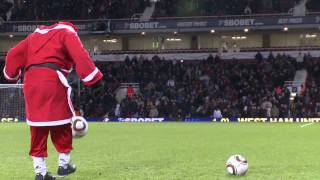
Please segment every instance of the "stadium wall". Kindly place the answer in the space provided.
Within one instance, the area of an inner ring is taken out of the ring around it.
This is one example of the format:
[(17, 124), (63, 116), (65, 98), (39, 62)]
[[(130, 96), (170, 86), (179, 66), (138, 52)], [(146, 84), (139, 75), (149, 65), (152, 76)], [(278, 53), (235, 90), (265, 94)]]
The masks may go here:
[[(266, 48), (273, 47), (277, 48), (282, 47), (319, 47), (320, 42), (319, 33), (313, 30), (306, 30), (302, 31), (278, 32), (271, 31), (257, 32), (251, 32), (247, 33), (241, 32), (231, 32), (209, 33), (197, 32), (199, 33), (179, 33), (175, 34), (171, 33), (164, 33), (166, 34), (156, 33), (143, 35), (139, 34), (131, 35), (81, 35), (81, 39), (84, 45), (88, 50), (90, 52), (98, 53), (111, 51), (132, 50), (168, 50), (191, 49), (195, 49), (199, 50), (204, 49), (217, 49), (225, 47), (227, 49), (231, 49), (235, 47), (242, 49), (247, 48)], [(6, 52), (24, 38), (25, 36), (11, 36), (0, 36), (0, 52)], [(191, 39), (195, 37), (196, 42)], [(196, 48), (192, 45), (196, 43)]]
[(3, 36), (1, 37), (0, 35), (0, 52), (7, 52), (10, 48), (15, 46), (16, 45), (23, 39), (25, 38), (23, 37), (10, 38), (9, 36)]

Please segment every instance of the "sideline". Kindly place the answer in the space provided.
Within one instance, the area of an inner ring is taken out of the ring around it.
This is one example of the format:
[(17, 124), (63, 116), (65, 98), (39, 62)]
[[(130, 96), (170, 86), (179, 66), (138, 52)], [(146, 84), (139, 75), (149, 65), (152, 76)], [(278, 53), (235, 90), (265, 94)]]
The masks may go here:
[(314, 122), (310, 122), (312, 123), (303, 124), (305, 125), (300, 126), (301, 128), (314, 124)]

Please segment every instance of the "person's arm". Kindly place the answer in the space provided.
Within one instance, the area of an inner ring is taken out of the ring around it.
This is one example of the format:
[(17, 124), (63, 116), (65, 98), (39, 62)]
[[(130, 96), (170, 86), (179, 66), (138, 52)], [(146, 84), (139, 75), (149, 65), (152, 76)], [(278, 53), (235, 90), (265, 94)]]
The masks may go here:
[(98, 81), (102, 79), (103, 75), (93, 62), (85, 48), (83, 46), (77, 34), (73, 32), (69, 31), (68, 31), (64, 37), (63, 42), (69, 56), (75, 64), (76, 70), (77, 73), (85, 85), (90, 86), (97, 83)]
[(3, 70), (4, 77), (9, 81), (16, 82), (19, 80), (21, 73), (21, 68), (24, 66), (26, 57), (27, 47), (27, 40), (22, 40), (18, 45), (13, 48), (10, 49), (6, 57), (5, 66)]

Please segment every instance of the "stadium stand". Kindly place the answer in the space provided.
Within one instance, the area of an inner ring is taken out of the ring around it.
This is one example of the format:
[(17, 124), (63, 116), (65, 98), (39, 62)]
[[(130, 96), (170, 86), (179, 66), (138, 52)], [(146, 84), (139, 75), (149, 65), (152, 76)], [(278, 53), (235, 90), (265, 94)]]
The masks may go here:
[[(142, 0), (99, 0), (89, 1), (59, 0), (53, 1), (47, 0), (43, 1), (37, 0), (19, 0), (15, 1), (9, 0), (1, 0), (0, 7), (1, 17), (5, 20), (23, 21), (30, 20), (45, 20), (68, 19), (86, 19), (109, 18), (115, 19), (120, 18), (131, 18), (137, 13), (142, 13), (145, 8), (150, 5), (150, 1)], [(191, 1), (179, 0), (161, 0), (156, 2), (156, 8), (153, 14), (153, 17), (170, 17), (193, 16), (210, 16), (233, 15), (255, 14), (288, 13), (300, 0), (233, 0), (226, 1), (220, 0), (195, 0)], [(316, 12), (320, 10), (320, 5), (318, 0), (309, 0), (306, 5), (309, 12)]]
[[(84, 95), (78, 103), (78, 107), (84, 111), (86, 115), (94, 117), (101, 116), (113, 117), (117, 115), (121, 117), (176, 117), (180, 118), (191, 117), (204, 117), (213, 116), (214, 109), (220, 109), (223, 116), (228, 117), (287, 117), (291, 116), (298, 117), (302, 117), (317, 116), (318, 110), (320, 106), (320, 98), (315, 98), (319, 92), (314, 87), (319, 81), (317, 74), (318, 64), (305, 54), (303, 67), (308, 67), (310, 72), (309, 78), (313, 79), (305, 92), (307, 96), (300, 98), (296, 98), (294, 102), (290, 103), (289, 99), (290, 93), (285, 86), (284, 82), (293, 78), (296, 70), (301, 68), (301, 65), (296, 65), (296, 60), (288, 56), (278, 54), (263, 60), (246, 61), (242, 63), (236, 60), (227, 62), (211, 56), (205, 61), (201, 61), (183, 62), (167, 60), (162, 60), (155, 56), (152, 61), (142, 58), (134, 58), (121, 63), (117, 62), (103, 63), (99, 65), (107, 77), (105, 84), (106, 91), (93, 92), (89, 89), (82, 89)], [(127, 97), (118, 105), (113, 92), (120, 82), (135, 82), (140, 83), (140, 93), (136, 93), (132, 98)]]
[[(156, 56), (151, 60), (144, 59), (143, 57), (138, 58), (128, 59), (124, 62), (118, 62), (100, 63), (99, 66), (107, 77), (104, 84), (105, 91), (94, 92), (89, 88), (82, 88), (81, 91), (82, 96), (76, 102), (77, 106), (86, 116), (99, 117), (103, 116), (110, 117), (118, 116), (123, 117), (177, 117), (181, 119), (187, 117), (204, 117), (213, 116), (214, 109), (220, 109), (223, 116), (228, 117), (236, 116), (243, 117), (303, 117), (317, 115), (317, 110), (318, 106), (308, 105), (307, 108), (300, 108), (300, 103), (309, 103), (311, 98), (313, 103), (319, 105), (320, 99), (313, 98), (317, 93), (316, 89), (309, 88), (304, 92), (308, 95), (296, 99), (291, 105), (289, 102), (290, 93), (285, 86), (285, 81), (292, 79), (298, 67), (295, 60), (289, 56), (281, 55), (271, 56), (268, 59), (240, 62), (236, 60), (232, 61), (225, 61), (211, 56), (205, 61), (201, 61), (183, 62), (171, 60), (161, 60)], [(128, 97), (121, 102), (116, 101), (114, 90), (118, 87), (121, 82), (131, 82), (140, 83), (140, 92), (133, 95), (132, 99)], [(304, 66), (309, 68), (316, 67), (312, 65), (311, 57), (305, 56)], [(319, 82), (319, 80), (314, 80), (310, 82)], [(318, 72), (314, 70), (310, 72)]]
[[(47, 0), (43, 1), (37, 0), (19, 0), (15, 2), (13, 8), (7, 7), (2, 7), (8, 11), (12, 11), (12, 15), (10, 19), (15, 21), (30, 20), (34, 21), (37, 20), (45, 20), (68, 19), (86, 19), (109, 18), (126, 18), (131, 17), (134, 13), (138, 13), (143, 11), (145, 7), (149, 4), (149, 1), (139, 0), (103, 0), (87, 1), (61, 0), (53, 1)], [(5, 2), (7, 0), (1, 0)]]
[[(29, 158), (20, 158), (25, 152), (26, 139), (23, 134), (28, 128), (15, 123), (27, 121), (30, 126), (31, 140), (30, 156), (34, 161), (36, 179), (47, 179), (50, 175), (45, 165), (46, 160), (51, 165), (52, 157), (45, 160), (47, 146), (41, 149), (37, 140), (43, 145), (49, 132), (54, 146), (49, 146), (50, 150), (55, 147), (59, 155), (57, 179), (75, 171), (75, 166), (70, 159), (71, 132), (77, 147), (79, 173), (70, 178), (79, 179), (226, 179), (241, 175), (243, 179), (320, 179), (317, 163), (317, 138), (320, 116), (320, 0), (0, 0), (0, 114), (1, 136), (0, 179), (29, 179), (33, 174), (26, 174), (31, 169), (22, 167)], [(25, 52), (12, 57), (12, 65), (19, 61), (30, 67), (22, 67), (18, 82), (9, 82), (5, 78), (16, 80), (15, 75), (5, 60), (11, 49), (25, 38), (25, 44), (16, 49), (24, 48)], [(97, 67), (90, 70), (81, 65), (82, 55), (91, 57)], [(52, 56), (42, 59), (37, 55), (49, 52), (58, 52), (59, 57)], [(81, 45), (78, 57), (72, 44)], [(47, 68), (49, 77), (40, 69), (38, 74), (34, 68)], [(103, 73), (102, 81), (94, 82), (101, 75), (98, 69)], [(24, 93), (36, 98), (25, 99)], [(40, 111), (37, 105), (42, 105), (46, 111)], [(248, 171), (248, 161), (254, 169)], [(75, 140), (84, 136), (88, 133), (84, 140)], [(55, 103), (56, 97), (63, 103)], [(72, 125), (68, 124), (72, 113)], [(57, 70), (58, 75), (50, 73)], [(63, 105), (58, 107), (51, 104)]]
[[(190, 16), (213, 16), (234, 15), (257, 14), (287, 13), (291, 11), (294, 6), (302, 0), (230, 0), (226, 1), (222, 0), (197, 0), (193, 1), (177, 0), (167, 0), (158, 2), (154, 16), (155, 17)], [(306, 3), (307, 9), (311, 12), (315, 12), (319, 11), (319, 1), (315, 0), (311, 0)]]

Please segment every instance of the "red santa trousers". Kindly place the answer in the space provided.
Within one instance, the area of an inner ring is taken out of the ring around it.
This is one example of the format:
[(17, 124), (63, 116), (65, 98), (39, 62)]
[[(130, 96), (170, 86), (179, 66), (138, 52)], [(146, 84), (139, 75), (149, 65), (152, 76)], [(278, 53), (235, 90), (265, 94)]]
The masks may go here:
[(30, 150), (29, 155), (35, 157), (46, 157), (48, 156), (47, 151), (47, 141), (49, 133), (50, 133), (51, 138), (52, 142), (56, 149), (58, 153), (64, 153), (68, 154), (73, 149), (72, 144), (72, 135), (71, 124), (64, 124), (66, 125), (54, 126), (50, 126), (40, 127), (30, 126), (31, 142)]

